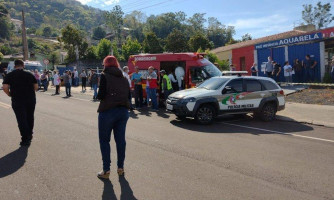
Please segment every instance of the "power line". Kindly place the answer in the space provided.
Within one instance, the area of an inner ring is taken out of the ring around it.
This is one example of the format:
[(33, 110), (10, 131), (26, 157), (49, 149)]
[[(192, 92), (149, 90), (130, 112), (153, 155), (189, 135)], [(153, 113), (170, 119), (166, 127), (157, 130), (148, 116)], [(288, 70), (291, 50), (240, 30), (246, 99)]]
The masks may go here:
[[(165, 1), (158, 3), (152, 5), (137, 9), (135, 10), (140, 11), (148, 8), (150, 8), (164, 4), (170, 2), (174, 0), (168, 0), (166, 1)], [(135, 11), (133, 10), (130, 12), (125, 13), (128, 14), (132, 12), (133, 11)]]
[(148, 3), (154, 3), (154, 0), (139, 0), (139, 1), (127, 4), (126, 4), (123, 6), (126, 13), (126, 10), (128, 10), (128, 11), (135, 8), (139, 6), (142, 6)]

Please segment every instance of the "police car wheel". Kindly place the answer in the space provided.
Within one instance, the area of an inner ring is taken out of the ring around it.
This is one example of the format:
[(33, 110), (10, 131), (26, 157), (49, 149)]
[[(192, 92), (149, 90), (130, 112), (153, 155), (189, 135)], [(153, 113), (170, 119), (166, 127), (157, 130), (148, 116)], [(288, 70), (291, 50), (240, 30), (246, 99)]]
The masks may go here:
[(215, 111), (213, 106), (209, 105), (204, 105), (200, 107), (196, 113), (195, 118), (195, 119), (199, 124), (208, 125), (206, 124), (211, 124), (213, 122), (215, 115)]
[(275, 104), (271, 103), (268, 103), (264, 105), (261, 111), (260, 116), (260, 117), (262, 120), (267, 122), (272, 121), (274, 120), (276, 116), (276, 112), (277, 112)]

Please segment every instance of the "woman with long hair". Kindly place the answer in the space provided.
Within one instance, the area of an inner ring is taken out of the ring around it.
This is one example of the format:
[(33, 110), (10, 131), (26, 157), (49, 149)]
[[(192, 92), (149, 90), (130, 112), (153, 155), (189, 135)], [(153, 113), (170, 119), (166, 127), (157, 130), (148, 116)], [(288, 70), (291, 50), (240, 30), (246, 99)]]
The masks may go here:
[(129, 105), (128, 96), (130, 89), (128, 80), (124, 77), (117, 60), (114, 56), (108, 56), (103, 60), (104, 69), (101, 75), (100, 86), (97, 97), (101, 101), (98, 110), (98, 127), (100, 147), (103, 163), (103, 170), (97, 174), (98, 177), (108, 179), (110, 174), (110, 144), (111, 132), (113, 132), (117, 151), (117, 172), (120, 176), (124, 174), (124, 166), (126, 143), (125, 136), (126, 126), (129, 116)]

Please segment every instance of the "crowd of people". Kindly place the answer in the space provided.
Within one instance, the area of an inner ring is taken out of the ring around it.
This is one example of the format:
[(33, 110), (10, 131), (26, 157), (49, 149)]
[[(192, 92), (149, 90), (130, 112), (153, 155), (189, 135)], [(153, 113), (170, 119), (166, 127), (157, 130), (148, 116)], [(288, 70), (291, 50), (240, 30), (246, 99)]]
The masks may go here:
[[(285, 62), (283, 67), (269, 56), (268, 58), (268, 62), (266, 62), (264, 71), (266, 76), (272, 78), (277, 82), (285, 82), (289, 84), (293, 82), (301, 83), (304, 82), (315, 82), (316, 80), (316, 70), (318, 62), (313, 59), (312, 59), (310, 55), (306, 55), (305, 60), (301, 61), (298, 59), (294, 60), (292, 65), (287, 61)], [(251, 66), (250, 70), (252, 76), (258, 76), (258, 71), (259, 73), (258, 67), (256, 63), (255, 63)], [(280, 75), (283, 70), (284, 80), (281, 80)], [(333, 77), (334, 79), (334, 75), (333, 73)]]

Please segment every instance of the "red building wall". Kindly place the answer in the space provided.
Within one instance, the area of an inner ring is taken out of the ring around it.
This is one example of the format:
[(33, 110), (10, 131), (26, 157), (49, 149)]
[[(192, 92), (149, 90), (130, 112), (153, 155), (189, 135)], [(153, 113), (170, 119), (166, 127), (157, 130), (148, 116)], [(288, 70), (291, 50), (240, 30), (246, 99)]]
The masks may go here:
[[(250, 69), (254, 62), (254, 46), (246, 46), (248, 47), (244, 47), (232, 50), (232, 63), (236, 68), (237, 71), (242, 71), (244, 70), (249, 72), (250, 75)], [(244, 69), (242, 69), (242, 64), (246, 65)]]

